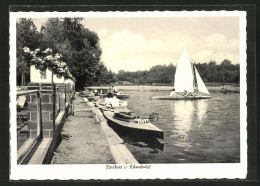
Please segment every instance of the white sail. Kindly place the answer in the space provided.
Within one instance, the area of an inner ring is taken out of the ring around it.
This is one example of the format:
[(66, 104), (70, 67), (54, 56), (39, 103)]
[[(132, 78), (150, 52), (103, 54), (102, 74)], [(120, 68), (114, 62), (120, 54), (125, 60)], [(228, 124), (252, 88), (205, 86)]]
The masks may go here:
[(187, 49), (185, 49), (183, 53), (178, 62), (176, 69), (174, 85), (176, 93), (177, 92), (184, 92), (185, 90), (189, 92), (194, 92), (193, 81), (194, 80), (192, 68)]
[(195, 66), (194, 67), (196, 76), (198, 87), (198, 91), (204, 93), (209, 94), (208, 90), (205, 85), (197, 70)]

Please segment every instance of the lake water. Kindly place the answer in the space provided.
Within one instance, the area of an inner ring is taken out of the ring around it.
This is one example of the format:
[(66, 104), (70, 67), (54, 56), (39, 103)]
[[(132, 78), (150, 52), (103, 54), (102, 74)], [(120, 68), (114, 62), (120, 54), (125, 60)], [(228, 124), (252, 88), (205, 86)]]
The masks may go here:
[(160, 114), (158, 121), (152, 123), (156, 126), (164, 131), (164, 151), (149, 147), (143, 143), (134, 142), (129, 139), (125, 138), (126, 144), (129, 149), (135, 157), (141, 163), (231, 163), (240, 161), (240, 114), (239, 93), (225, 93), (215, 92), (211, 93), (212, 98), (204, 100), (150, 100), (150, 96), (165, 95), (169, 94), (169, 87), (152, 90), (155, 88), (133, 87), (125, 87), (123, 91), (130, 94), (128, 101), (128, 108), (141, 116), (147, 116), (154, 111)]

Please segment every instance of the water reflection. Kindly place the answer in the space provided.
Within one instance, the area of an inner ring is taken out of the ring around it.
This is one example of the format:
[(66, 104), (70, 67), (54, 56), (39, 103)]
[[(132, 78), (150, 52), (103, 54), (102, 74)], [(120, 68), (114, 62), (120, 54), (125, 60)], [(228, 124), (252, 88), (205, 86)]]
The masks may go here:
[(190, 130), (192, 122), (194, 111), (194, 101), (179, 100), (177, 101), (171, 101), (170, 104), (171, 111), (174, 119), (174, 126), (175, 128), (173, 132), (175, 134), (174, 136), (176, 137), (174, 142), (176, 146), (186, 147), (189, 148), (191, 144), (190, 143), (188, 137), (188, 133)]
[(189, 139), (189, 132), (195, 128), (203, 126), (203, 122), (206, 118), (207, 107), (208, 103), (207, 100), (179, 100), (177, 101), (171, 101), (170, 104), (171, 114), (172, 112), (173, 118), (174, 130), (172, 131), (174, 135), (173, 136), (175, 141), (174, 142), (176, 146), (185, 147), (186, 150), (191, 147), (191, 139)]
[(206, 114), (208, 106), (208, 100), (198, 100), (194, 103), (196, 104), (197, 118), (199, 122), (198, 123), (199, 126), (202, 126), (207, 116)]
[(212, 99), (204, 100), (169, 101), (165, 100), (149, 100), (151, 96), (167, 95), (169, 91), (159, 90), (147, 90), (144, 86), (143, 91), (137, 91), (140, 87), (131, 90), (125, 91), (131, 95), (128, 100), (128, 108), (139, 115), (146, 115), (149, 113), (156, 112), (160, 113), (159, 120), (153, 124), (164, 131), (165, 136), (164, 151), (159, 151), (159, 153), (151, 153), (151, 148), (147, 147), (141, 147), (127, 143), (128, 148), (132, 152), (139, 162), (146, 163), (214, 163), (221, 162), (232, 163), (240, 161), (240, 153), (239, 112), (239, 101), (240, 99), (239, 94), (232, 94), (212, 93)]

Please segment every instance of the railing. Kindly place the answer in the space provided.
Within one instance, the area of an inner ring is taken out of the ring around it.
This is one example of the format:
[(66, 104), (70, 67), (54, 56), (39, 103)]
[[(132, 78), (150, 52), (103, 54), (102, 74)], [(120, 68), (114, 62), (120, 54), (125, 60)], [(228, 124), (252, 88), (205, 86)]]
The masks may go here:
[(55, 105), (56, 103), (55, 108), (55, 119), (57, 117), (60, 111), (60, 96), (61, 94), (59, 92), (59, 88), (58, 87), (54, 88), (56, 89), (55, 92), (56, 90), (55, 97)]
[(57, 121), (61, 119), (61, 115), (65, 112), (72, 114), (74, 113), (73, 110), (72, 98), (75, 93), (74, 91), (70, 89), (65, 85), (56, 85), (52, 86), (48, 85), (33, 85), (28, 86), (28, 89), (35, 89), (33, 90), (23, 90), (17, 91), (17, 164), (24, 164), (30, 160), (30, 152), (34, 152), (34, 150), (37, 146), (37, 142), (44, 138), (54, 138), (58, 129), (56, 125)]
[[(18, 152), (17, 157), (17, 163), (18, 163), (22, 162), (28, 152), (40, 138), (41, 132), (41, 118), (40, 103), (41, 105), (40, 91), (38, 90), (29, 90), (27, 91), (21, 91), (17, 92), (17, 148)], [(36, 125), (36, 135), (32, 138), (29, 130), (28, 129), (28, 121), (29, 123), (31, 121), (35, 119)], [(28, 110), (28, 104), (34, 104), (36, 109), (35, 115), (33, 117), (32, 115)]]

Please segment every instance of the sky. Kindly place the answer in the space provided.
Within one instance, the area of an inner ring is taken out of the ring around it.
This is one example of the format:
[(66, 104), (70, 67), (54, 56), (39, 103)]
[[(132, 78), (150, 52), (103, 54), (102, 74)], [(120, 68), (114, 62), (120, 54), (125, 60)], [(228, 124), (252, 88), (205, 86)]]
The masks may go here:
[[(208, 62), (212, 59), (219, 64), (225, 59), (229, 59), (234, 64), (239, 63), (239, 17), (232, 17), (126, 17), (122, 18), (118, 17), (96, 17), (84, 18), (82, 22), (85, 28), (95, 32), (99, 35), (102, 52), (101, 59), (109, 69), (116, 73), (120, 70), (130, 71), (145, 70), (149, 70), (152, 66), (159, 65), (168, 65), (171, 63), (176, 65), (181, 55), (185, 48), (187, 49), (192, 62), (199, 63)], [(33, 18), (34, 23), (39, 30), (47, 19)]]

